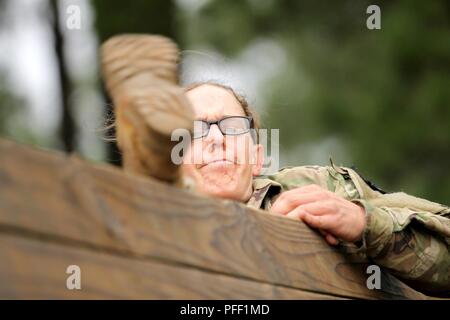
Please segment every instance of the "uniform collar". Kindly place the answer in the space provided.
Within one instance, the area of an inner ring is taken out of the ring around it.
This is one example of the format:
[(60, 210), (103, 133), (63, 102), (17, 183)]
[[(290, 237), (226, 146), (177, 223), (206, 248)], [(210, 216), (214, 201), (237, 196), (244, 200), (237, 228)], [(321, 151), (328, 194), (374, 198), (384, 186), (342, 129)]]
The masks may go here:
[(278, 194), (282, 189), (282, 185), (279, 183), (266, 177), (258, 177), (253, 179), (253, 191), (251, 196), (247, 202), (248, 206), (259, 209), (265, 209), (265, 199), (270, 195), (274, 194)]

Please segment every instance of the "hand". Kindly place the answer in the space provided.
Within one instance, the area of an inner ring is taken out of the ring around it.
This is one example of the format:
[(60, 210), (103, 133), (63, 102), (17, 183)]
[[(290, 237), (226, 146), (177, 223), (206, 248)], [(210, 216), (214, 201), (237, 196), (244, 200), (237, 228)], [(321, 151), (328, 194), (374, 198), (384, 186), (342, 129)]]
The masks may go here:
[(333, 245), (337, 245), (340, 239), (349, 242), (356, 242), (362, 239), (362, 235), (366, 225), (366, 221), (364, 208), (341, 197), (334, 193), (324, 189), (316, 185), (307, 185), (307, 186), (296, 188), (283, 193), (279, 197), (272, 206), (271, 211), (295, 219), (299, 219), (310, 226), (319, 230), (329, 244)]

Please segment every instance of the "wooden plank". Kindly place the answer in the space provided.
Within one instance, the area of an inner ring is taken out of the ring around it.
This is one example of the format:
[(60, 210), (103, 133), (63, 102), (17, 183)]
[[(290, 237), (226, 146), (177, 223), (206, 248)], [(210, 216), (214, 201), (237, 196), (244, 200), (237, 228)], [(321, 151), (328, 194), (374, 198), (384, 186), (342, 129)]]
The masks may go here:
[[(0, 234), (0, 260), (2, 264), (0, 271), (0, 299), (162, 299), (340, 299), (336, 297), (317, 294), (228, 276), (149, 260), (143, 261), (139, 259), (119, 256), (104, 252), (79, 248), (21, 237)], [(69, 265), (78, 265), (81, 271), (81, 290), (69, 290), (66, 286), (67, 277), (66, 270)]]
[(60, 154), (45, 152), (22, 146), (6, 141), (0, 141), (0, 225), (25, 229), (43, 234), (81, 242), (97, 247), (114, 249), (130, 255), (161, 258), (231, 275), (322, 293), (358, 298), (406, 298), (421, 299), (426, 297), (385, 273), (382, 277), (382, 290), (367, 290), (363, 261), (353, 261), (325, 243), (321, 236), (300, 222), (250, 209), (236, 202), (205, 198), (147, 178), (130, 176), (117, 169), (103, 165), (91, 165), (74, 157), (68, 158)]

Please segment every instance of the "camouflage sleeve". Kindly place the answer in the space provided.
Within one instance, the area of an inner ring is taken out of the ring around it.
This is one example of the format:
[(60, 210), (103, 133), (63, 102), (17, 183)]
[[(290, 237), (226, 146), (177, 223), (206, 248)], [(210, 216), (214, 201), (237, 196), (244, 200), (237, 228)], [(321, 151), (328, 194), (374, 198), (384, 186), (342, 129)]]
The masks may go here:
[(363, 237), (361, 248), (369, 258), (379, 265), (388, 269), (394, 274), (400, 277), (416, 288), (432, 292), (450, 293), (450, 254), (449, 250), (450, 230), (450, 221), (448, 217), (449, 211), (435, 212), (419, 209), (413, 209), (406, 207), (391, 207), (375, 205), (372, 200), (357, 200), (366, 208), (367, 224)]
[(353, 170), (348, 168), (338, 168), (348, 184), (355, 188), (358, 192), (358, 197), (349, 200), (360, 204), (365, 208), (367, 223), (358, 251), (363, 252), (366, 256), (377, 264), (386, 268), (412, 286), (423, 291), (446, 294), (450, 293), (450, 208), (422, 199), (402, 193), (394, 193), (384, 194), (376, 190)]
[(394, 193), (384, 194), (370, 183), (365, 181), (357, 172), (349, 168), (335, 166), (332, 162), (331, 166), (323, 167), (300, 167), (283, 170), (277, 175), (276, 180), (283, 185), (283, 189), (287, 190), (304, 185), (314, 183), (334, 192), (350, 201), (360, 204), (365, 208), (367, 223), (361, 243), (357, 244), (343, 244), (344, 249), (364, 257), (385, 268), (418, 290), (439, 293), (450, 294), (450, 208), (422, 199), (402, 193)]

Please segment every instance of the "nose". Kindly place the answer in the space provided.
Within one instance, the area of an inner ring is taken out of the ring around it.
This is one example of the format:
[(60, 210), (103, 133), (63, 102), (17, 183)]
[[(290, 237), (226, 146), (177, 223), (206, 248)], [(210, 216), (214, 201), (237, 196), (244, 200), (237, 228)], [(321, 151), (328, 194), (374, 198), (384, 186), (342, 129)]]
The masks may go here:
[(206, 142), (209, 144), (218, 145), (222, 145), (224, 142), (224, 137), (217, 124), (212, 124), (210, 127), (209, 132), (205, 139), (205, 143)]

